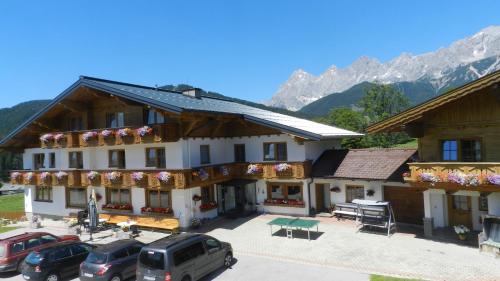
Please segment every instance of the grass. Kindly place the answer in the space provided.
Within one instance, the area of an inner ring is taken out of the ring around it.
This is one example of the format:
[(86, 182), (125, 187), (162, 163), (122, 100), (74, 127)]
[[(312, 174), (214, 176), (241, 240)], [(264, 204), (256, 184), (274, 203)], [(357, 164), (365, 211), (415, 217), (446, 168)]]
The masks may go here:
[(379, 275), (372, 275), (374, 274), (370, 275), (370, 281), (422, 281), (424, 280), (416, 279), (409, 279), (392, 277)]
[(0, 233), (4, 233), (18, 228), (19, 227), (13, 227), (3, 226), (1, 227), (0, 228)]
[(400, 148), (417, 149), (418, 147), (418, 143), (417, 139), (412, 139), (412, 140), (406, 143), (398, 144), (393, 146), (393, 148)]
[(24, 211), (24, 195), (22, 192), (21, 194), (17, 194), (11, 195), (0, 196), (0, 212), (17, 212)]

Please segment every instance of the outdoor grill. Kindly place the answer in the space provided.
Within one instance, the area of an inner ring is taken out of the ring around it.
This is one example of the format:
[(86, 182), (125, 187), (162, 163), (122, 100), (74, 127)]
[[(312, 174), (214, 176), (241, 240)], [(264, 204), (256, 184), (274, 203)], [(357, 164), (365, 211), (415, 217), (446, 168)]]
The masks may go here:
[(483, 218), (483, 230), (478, 236), (478, 240), (479, 248), (481, 252), (486, 252), (495, 254), (496, 257), (500, 256), (500, 216), (484, 215)]

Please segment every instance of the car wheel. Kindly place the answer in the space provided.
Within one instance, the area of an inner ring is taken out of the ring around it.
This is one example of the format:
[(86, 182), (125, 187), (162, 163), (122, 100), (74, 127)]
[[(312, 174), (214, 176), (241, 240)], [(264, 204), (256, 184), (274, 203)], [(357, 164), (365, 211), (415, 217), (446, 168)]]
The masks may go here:
[(59, 281), (59, 277), (58, 274), (54, 273), (50, 273), (46, 278), (45, 281)]
[(188, 276), (184, 276), (182, 279), (182, 281), (191, 281), (191, 278)]
[(231, 253), (227, 253), (224, 259), (224, 266), (228, 268), (232, 265), (233, 259), (233, 257)]
[(111, 277), (110, 281), (121, 281), (121, 277), (118, 275), (113, 275), (115, 276)]

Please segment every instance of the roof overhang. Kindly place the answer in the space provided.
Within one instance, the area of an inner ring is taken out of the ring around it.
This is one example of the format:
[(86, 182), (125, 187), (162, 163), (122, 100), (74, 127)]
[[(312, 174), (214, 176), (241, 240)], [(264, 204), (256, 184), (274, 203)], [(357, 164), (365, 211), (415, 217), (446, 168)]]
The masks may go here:
[(367, 128), (367, 133), (376, 133), (383, 132), (400, 131), (404, 130), (406, 124), (418, 121), (423, 118), (424, 114), (434, 110), (446, 104), (450, 103), (479, 90), (492, 86), (497, 87), (497, 84), (500, 83), (500, 71), (492, 73), (453, 90), (429, 100), (413, 107), (393, 116), (379, 122), (373, 124)]

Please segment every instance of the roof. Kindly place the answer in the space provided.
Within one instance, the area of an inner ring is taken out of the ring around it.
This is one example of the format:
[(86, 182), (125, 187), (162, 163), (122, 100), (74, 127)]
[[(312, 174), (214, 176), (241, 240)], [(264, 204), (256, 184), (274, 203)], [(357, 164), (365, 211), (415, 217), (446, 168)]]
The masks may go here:
[(13, 241), (24, 240), (28, 238), (35, 237), (33, 236), (38, 237), (40, 236), (50, 234), (46, 232), (26, 232), (20, 234), (8, 237), (9, 238), (0, 239), (1, 242), (8, 241)]
[(113, 95), (172, 112), (177, 113), (193, 111), (198, 112), (204, 112), (228, 114), (242, 116), (244, 120), (276, 129), (294, 135), (313, 140), (362, 136), (362, 134), (323, 124), (250, 106), (241, 104), (230, 100), (206, 96), (194, 97), (187, 96), (179, 92), (144, 86), (84, 76), (81, 76), (80, 79), (53, 100), (44, 108), (21, 125), (3, 139), (0, 143), (1, 146), (31, 123), (48, 111), (56, 104), (72, 93), (76, 89), (83, 86), (109, 93)]
[(195, 233), (183, 233), (179, 234), (173, 234), (164, 238), (157, 240), (146, 246), (146, 248), (151, 249), (165, 249), (175, 244), (186, 241), (198, 237), (199, 237), (203, 234)]
[(113, 252), (118, 249), (123, 247), (135, 244), (141, 244), (143, 243), (133, 239), (125, 239), (121, 240), (117, 240), (110, 243), (100, 245), (92, 251), (94, 251), (104, 253)]
[(401, 174), (408, 169), (406, 164), (416, 153), (416, 149), (387, 149), (378, 148), (374, 149), (335, 150), (326, 150), (313, 165), (313, 177), (334, 178), (358, 179), (373, 180), (397, 180), (402, 179)]
[(465, 96), (473, 94), (481, 89), (492, 86), (497, 87), (496, 85), (500, 82), (500, 70), (499, 70), (462, 86), (446, 93), (429, 100), (379, 122), (373, 124), (366, 129), (368, 133), (386, 132), (391, 131), (401, 130), (404, 124), (417, 121), (422, 118), (424, 114), (451, 102), (455, 101)]

